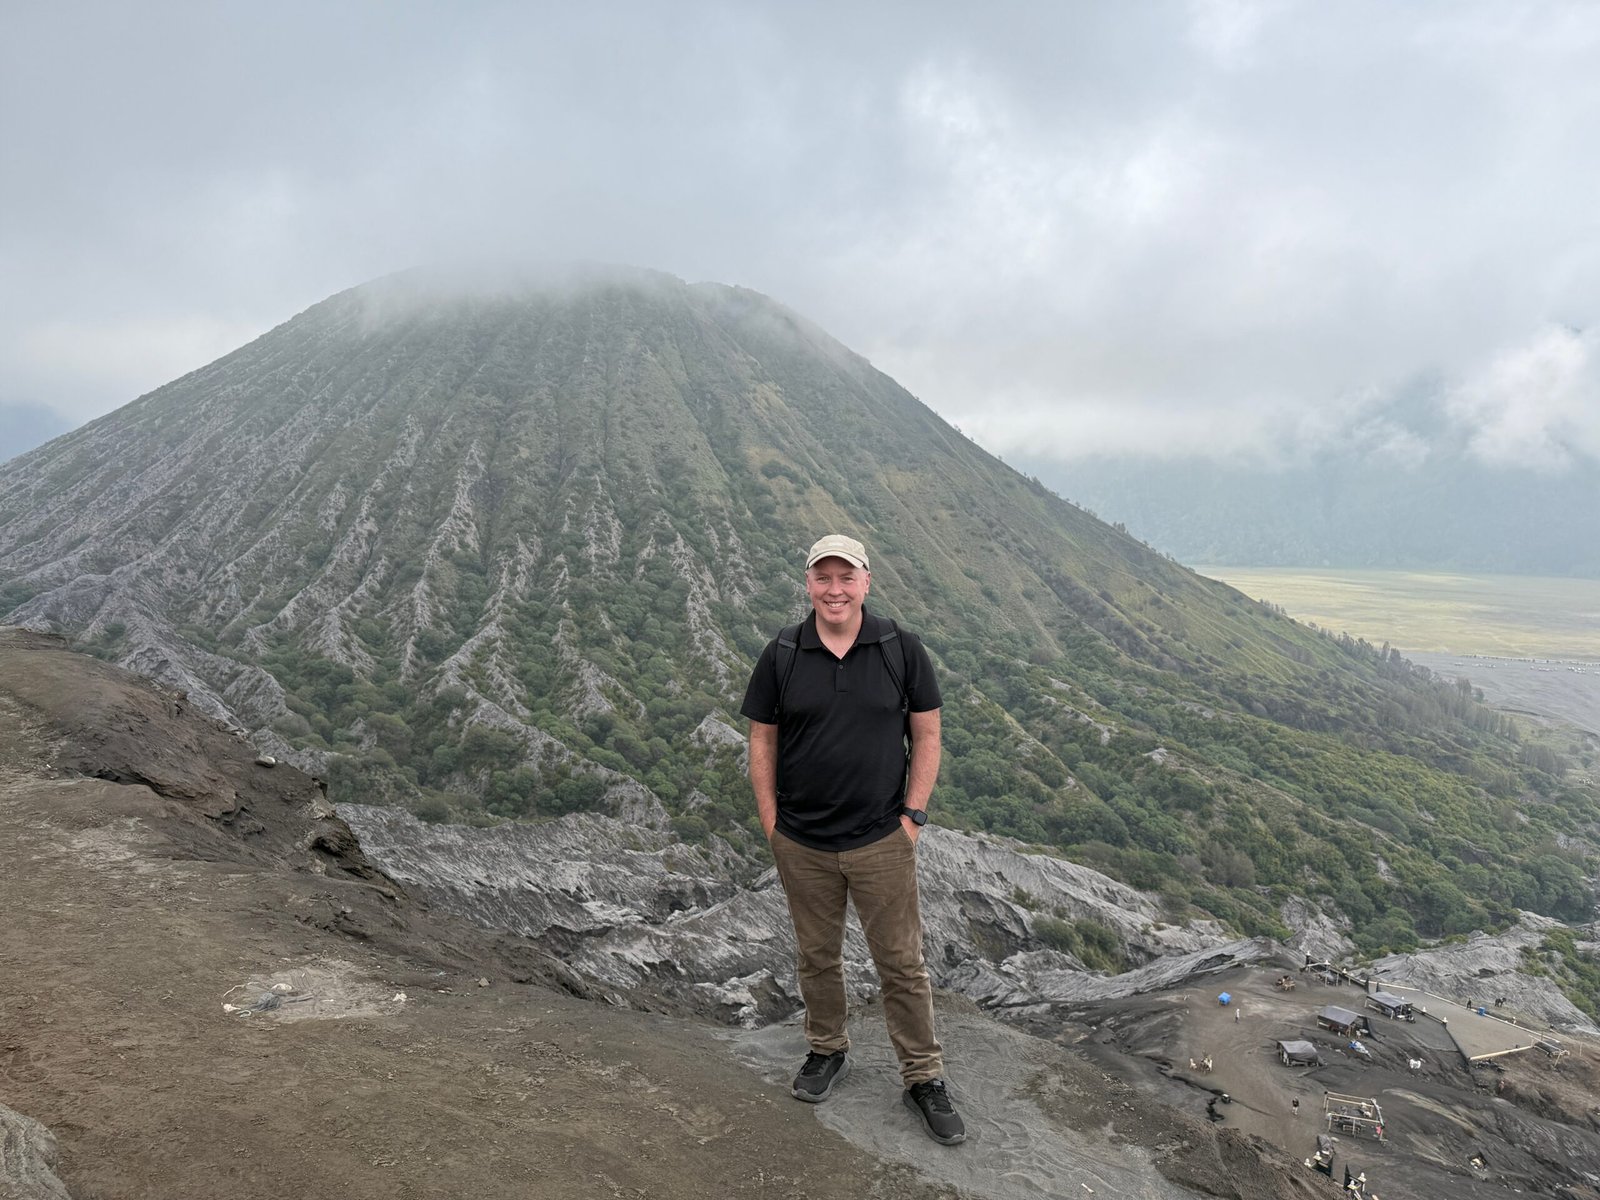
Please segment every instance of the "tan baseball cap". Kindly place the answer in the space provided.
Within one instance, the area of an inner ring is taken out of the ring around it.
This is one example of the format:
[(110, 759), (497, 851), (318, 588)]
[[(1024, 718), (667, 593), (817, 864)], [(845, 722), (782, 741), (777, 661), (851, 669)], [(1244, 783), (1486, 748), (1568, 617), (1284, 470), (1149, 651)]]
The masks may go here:
[(830, 534), (821, 538), (812, 545), (806, 561), (807, 570), (819, 560), (829, 557), (838, 557), (860, 568), (870, 570), (869, 560), (865, 546), (858, 540), (840, 534)]

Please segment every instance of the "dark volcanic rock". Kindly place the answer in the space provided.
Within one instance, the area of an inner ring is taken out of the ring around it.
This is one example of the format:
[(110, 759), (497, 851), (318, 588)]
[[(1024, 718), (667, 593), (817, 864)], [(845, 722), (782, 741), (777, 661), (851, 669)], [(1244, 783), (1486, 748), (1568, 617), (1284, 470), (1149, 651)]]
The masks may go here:
[(61, 773), (143, 786), (184, 814), (206, 818), (189, 826), (196, 853), (295, 862), (305, 869), (368, 881), (392, 889), (391, 883), (369, 862), (346, 824), (337, 817), (318, 781), (289, 765), (259, 766), (257, 750), (234, 729), (193, 708), (187, 696), (94, 660), (73, 656), (71, 670), (64, 669), (70, 652), (63, 638), (0, 627), (0, 651), (6, 658), (9, 693), (31, 708), (56, 740), (54, 764)]
[[(793, 935), (785, 900), (771, 869), (751, 878), (751, 865), (717, 838), (702, 846), (685, 845), (664, 832), (588, 813), (537, 825), (504, 825), (486, 829), (423, 823), (401, 810), (345, 805), (340, 809), (382, 869), (448, 910), (489, 928), (504, 928), (537, 940), (574, 969), (618, 991), (660, 996), (697, 1012), (740, 1024), (763, 1024), (801, 1007), (793, 969)], [(929, 827), (918, 844), (928, 963), (937, 983), (999, 1008), (1129, 993), (1172, 985), (1189, 976), (1283, 953), (1270, 941), (1233, 942), (1212, 922), (1173, 924), (1161, 919), (1159, 901), (1077, 864), (1036, 853), (1006, 839)], [(1090, 919), (1114, 933), (1130, 960), (1148, 965), (1110, 979), (1039, 941), (1034, 925), (1049, 914)], [(877, 991), (865, 942), (853, 919), (847, 932), (846, 985), (858, 1000)]]
[(162, 820), (168, 842), (181, 854), (198, 860), (289, 867), (317, 881), (294, 896), (296, 918), (307, 924), (361, 937), (391, 948), (429, 946), (443, 965), (493, 962), (498, 970), (524, 980), (544, 980), (589, 996), (594, 987), (525, 941), (501, 930), (441, 932), (433, 915), (370, 861), (350, 827), (334, 813), (320, 782), (289, 764), (260, 765), (256, 749), (236, 730), (191, 706), (185, 696), (107, 663), (71, 652), (60, 637), (0, 626), (0, 658), (5, 692), (42, 731), (50, 769), (62, 777), (100, 784), (100, 790), (80, 784), (69, 795), (86, 809), (85, 819), (108, 812)]

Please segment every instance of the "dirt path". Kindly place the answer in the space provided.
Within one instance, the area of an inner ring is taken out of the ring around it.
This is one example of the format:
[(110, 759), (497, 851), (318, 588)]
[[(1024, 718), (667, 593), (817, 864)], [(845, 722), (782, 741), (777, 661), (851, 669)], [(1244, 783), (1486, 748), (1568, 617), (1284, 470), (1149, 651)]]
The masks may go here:
[[(0, 965), (0, 1103), (41, 1122), (59, 1139), (61, 1178), (75, 1200), (472, 1197), (885, 1198), (952, 1194), (912, 1172), (857, 1150), (737, 1062), (706, 1026), (604, 1007), (530, 981), (537, 968), (484, 933), (437, 920), (374, 880), (359, 878), (306, 849), (328, 826), (279, 794), (294, 791), (280, 773), (250, 792), (251, 750), (216, 730), (203, 770), (244, 787), (179, 801), (138, 783), (49, 776), (63, 759), (106, 752), (106, 745), (61, 739), (68, 717), (19, 700), (54, 688), (65, 657), (10, 654), (0, 670)], [(129, 745), (162, 737), (171, 697), (152, 692), (118, 694), (126, 685), (93, 662), (63, 703), (75, 710), (116, 709)], [(223, 1002), (249, 999), (276, 981), (317, 999), (249, 1017), (224, 1013)], [(168, 787), (183, 764), (144, 765), (137, 771)], [(201, 812), (209, 809), (257, 832), (241, 838)], [(298, 866), (258, 847), (270, 842), (298, 855)]]

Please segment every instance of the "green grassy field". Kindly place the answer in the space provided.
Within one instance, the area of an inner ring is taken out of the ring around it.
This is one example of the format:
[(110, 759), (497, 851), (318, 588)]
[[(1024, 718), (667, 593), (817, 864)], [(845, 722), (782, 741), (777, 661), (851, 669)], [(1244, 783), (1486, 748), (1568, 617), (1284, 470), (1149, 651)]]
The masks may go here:
[(1564, 657), (1600, 660), (1600, 580), (1506, 576), (1416, 573), (1400, 571), (1217, 567), (1195, 567), (1199, 573), (1222, 581), (1252, 597), (1279, 605), (1297, 620), (1363, 638), (1376, 645), (1388, 642), (1406, 652), (1437, 652), (1505, 657)]

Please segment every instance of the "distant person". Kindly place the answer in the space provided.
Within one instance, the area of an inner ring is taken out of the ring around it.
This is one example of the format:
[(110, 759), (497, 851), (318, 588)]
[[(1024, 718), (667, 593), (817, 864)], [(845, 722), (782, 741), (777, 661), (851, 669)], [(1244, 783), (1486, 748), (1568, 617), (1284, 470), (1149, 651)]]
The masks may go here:
[(854, 538), (831, 533), (815, 542), (806, 558), (805, 583), (813, 612), (767, 645), (752, 672), (741, 711), (750, 721), (750, 778), (759, 814), (786, 896), (797, 940), (799, 982), (806, 1008), (805, 1033), (811, 1049), (792, 1086), (796, 1098), (814, 1103), (826, 1100), (849, 1069), (842, 949), (848, 901), (854, 905), (880, 978), (886, 1022), (905, 1088), (903, 1099), (933, 1139), (947, 1145), (965, 1141), (966, 1131), (945, 1084), (942, 1048), (935, 1034), (931, 982), (924, 961), (915, 851), (940, 762), (941, 696), (930, 659), (917, 636), (864, 609), (871, 579), (867, 549)]

